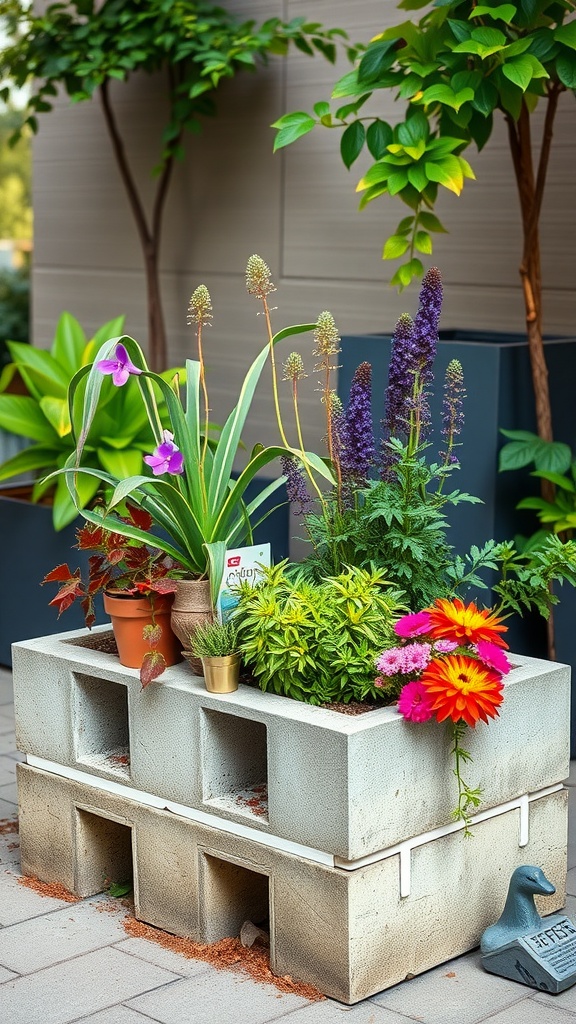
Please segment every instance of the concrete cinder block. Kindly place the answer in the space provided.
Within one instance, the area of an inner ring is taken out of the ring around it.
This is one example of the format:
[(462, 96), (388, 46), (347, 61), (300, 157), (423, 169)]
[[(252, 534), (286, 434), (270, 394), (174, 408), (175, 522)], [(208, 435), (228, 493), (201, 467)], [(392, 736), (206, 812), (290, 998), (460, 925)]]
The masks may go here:
[[(137, 671), (122, 667), (117, 658), (93, 647), (99, 631), (71, 633), (14, 644), (14, 682), (18, 748), (27, 753), (128, 785), (141, 791), (337, 855), (350, 862), (449, 822), (457, 798), (446, 731), (434, 722), (416, 725), (405, 721), (392, 706), (354, 717), (307, 705), (241, 685), (236, 694), (210, 695), (185, 664), (170, 667), (156, 684), (141, 690)], [(516, 667), (506, 679), (505, 699), (498, 719), (468, 732), (465, 742), (474, 759), (467, 776), (484, 791), (480, 811), (562, 781), (568, 774), (569, 668), (553, 663), (513, 655)]]
[[(87, 775), (84, 781), (67, 779), (26, 765), (18, 765), (23, 872), (51, 881), (57, 878), (75, 892), (83, 883), (83, 861), (106, 862), (106, 873), (115, 872), (115, 849), (105, 828), (77, 828), (79, 814), (123, 825), (131, 837), (129, 848), (123, 838), (116, 849), (121, 872), (126, 870), (126, 849), (132, 850), (135, 889), (135, 911), (138, 918), (170, 931), (209, 942), (229, 931), (236, 931), (244, 917), (261, 919), (269, 909), (272, 970), (312, 983), (329, 996), (351, 1004), (477, 946), (482, 931), (500, 915), (513, 869), (523, 863), (538, 863), (558, 889), (540, 910), (549, 914), (565, 905), (567, 810), (565, 789), (534, 799), (529, 806), (529, 834), (526, 846), (519, 847), (519, 808), (513, 808), (475, 824), (472, 841), (457, 832), (441, 835), (412, 850), (410, 895), (400, 895), (400, 857), (398, 852), (351, 870), (306, 859), (142, 803), (128, 796), (102, 791)], [(92, 848), (104, 842), (105, 856)], [(57, 855), (53, 844), (59, 835)]]

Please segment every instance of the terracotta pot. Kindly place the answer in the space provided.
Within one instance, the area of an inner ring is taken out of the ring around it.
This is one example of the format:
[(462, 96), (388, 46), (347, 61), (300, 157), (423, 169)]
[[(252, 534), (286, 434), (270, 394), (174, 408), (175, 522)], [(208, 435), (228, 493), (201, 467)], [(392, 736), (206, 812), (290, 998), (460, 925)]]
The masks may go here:
[[(152, 611), (150, 598), (131, 595), (113, 595), (104, 593), (104, 609), (111, 619), (121, 664), (127, 667), (139, 669), (146, 653), (150, 651), (150, 645), (143, 635), (144, 626), (152, 623)], [(162, 628), (162, 634), (156, 648), (164, 657), (167, 666), (178, 663), (181, 659), (179, 642), (172, 631), (170, 619), (173, 595), (154, 595), (154, 621)]]
[[(213, 620), (213, 610), (210, 593), (210, 582), (206, 579), (199, 580), (187, 579), (177, 580), (177, 588), (172, 606), (171, 621), (172, 630), (180, 640), (183, 648), (187, 651), (190, 647), (190, 636), (198, 624)], [(203, 675), (201, 662), (199, 658), (189, 657), (187, 659), (191, 665), (194, 672), (199, 675)]]
[(238, 689), (240, 665), (240, 658), (238, 654), (228, 656), (214, 657), (205, 657), (201, 659), (204, 678), (207, 691), (214, 693), (230, 693)]

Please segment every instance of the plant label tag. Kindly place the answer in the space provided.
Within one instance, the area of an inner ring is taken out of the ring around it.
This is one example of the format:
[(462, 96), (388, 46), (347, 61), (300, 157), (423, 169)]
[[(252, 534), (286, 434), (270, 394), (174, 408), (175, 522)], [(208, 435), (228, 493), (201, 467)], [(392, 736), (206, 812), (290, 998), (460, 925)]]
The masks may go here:
[(271, 547), (270, 542), (236, 549), (231, 549), (226, 552), (224, 573), (216, 604), (217, 617), (220, 622), (226, 622), (231, 613), (238, 603), (238, 597), (230, 589), (241, 582), (256, 583), (261, 573), (262, 567), (271, 567)]
[(543, 921), (543, 927), (536, 932), (521, 936), (490, 952), (482, 955), (482, 965), (488, 971), (522, 983), (540, 990), (558, 994), (576, 983), (576, 926), (566, 917), (555, 915)]

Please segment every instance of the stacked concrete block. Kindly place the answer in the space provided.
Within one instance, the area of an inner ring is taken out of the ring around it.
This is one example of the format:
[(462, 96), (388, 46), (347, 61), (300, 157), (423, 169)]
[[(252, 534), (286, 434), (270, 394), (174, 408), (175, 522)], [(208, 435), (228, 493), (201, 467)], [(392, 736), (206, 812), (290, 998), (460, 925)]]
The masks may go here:
[(476, 946), (483, 929), (500, 915), (511, 873), (520, 863), (537, 863), (557, 886), (556, 896), (546, 901), (546, 913), (561, 908), (565, 899), (566, 793), (560, 790), (530, 803), (530, 839), (524, 848), (518, 846), (518, 809), (512, 809), (474, 825), (474, 840), (465, 840), (461, 832), (449, 833), (413, 850), (411, 896), (401, 898), (399, 853), (352, 871), (306, 859), (104, 790), (25, 765), (18, 765), (22, 871), (49, 881), (58, 881), (85, 897), (127, 877), (127, 854), (132, 854), (136, 917), (158, 927), (208, 943), (238, 932), (244, 920), (270, 920), (272, 971), (309, 982), (329, 996), (351, 1004)]
[[(18, 746), (23, 752), (131, 786), (142, 791), (295, 841), (352, 861), (449, 822), (456, 795), (447, 733), (433, 721), (423, 724), (407, 723), (391, 706), (353, 717), (303, 704), (242, 685), (234, 694), (210, 695), (184, 663), (168, 669), (157, 683), (142, 691), (136, 670), (124, 668), (113, 655), (81, 646), (84, 634), (77, 632), (14, 644), (14, 680)], [(563, 665), (516, 656), (517, 667), (508, 677), (500, 719), (468, 731), (466, 742), (473, 758), (473, 784), (483, 789), (481, 811), (562, 781), (569, 771), (569, 670)]]
[(565, 894), (567, 809), (561, 782), (568, 774), (568, 668), (521, 657), (508, 677), (500, 720), (467, 732), (467, 745), (474, 757), (466, 778), (485, 790), (471, 841), (450, 821), (456, 795), (447, 735), (438, 724), (410, 725), (391, 707), (353, 717), (309, 706), (243, 686), (234, 694), (210, 695), (185, 664), (168, 669), (158, 682), (142, 691), (136, 671), (122, 667), (114, 656), (93, 647), (99, 638), (78, 632), (13, 645), (17, 742), (29, 762), (18, 770), (23, 871), (86, 896), (133, 874), (137, 917), (176, 934), (210, 942), (238, 932), (243, 921), (269, 919), (272, 970), (308, 981), (333, 997), (350, 1004), (476, 946), (483, 929), (500, 914), (512, 870), (521, 863), (538, 863), (558, 888), (555, 898), (546, 902), (545, 913), (561, 908)]

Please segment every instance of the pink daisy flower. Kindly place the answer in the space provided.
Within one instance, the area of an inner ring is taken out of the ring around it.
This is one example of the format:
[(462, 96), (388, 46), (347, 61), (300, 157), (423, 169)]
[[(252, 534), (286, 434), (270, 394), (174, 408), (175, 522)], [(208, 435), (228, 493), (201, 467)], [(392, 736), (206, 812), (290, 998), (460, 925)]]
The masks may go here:
[(407, 720), (419, 723), (429, 720), (432, 716), (432, 700), (429, 696), (425, 687), (418, 681), (412, 681), (405, 685), (401, 690), (397, 706), (400, 713)]

